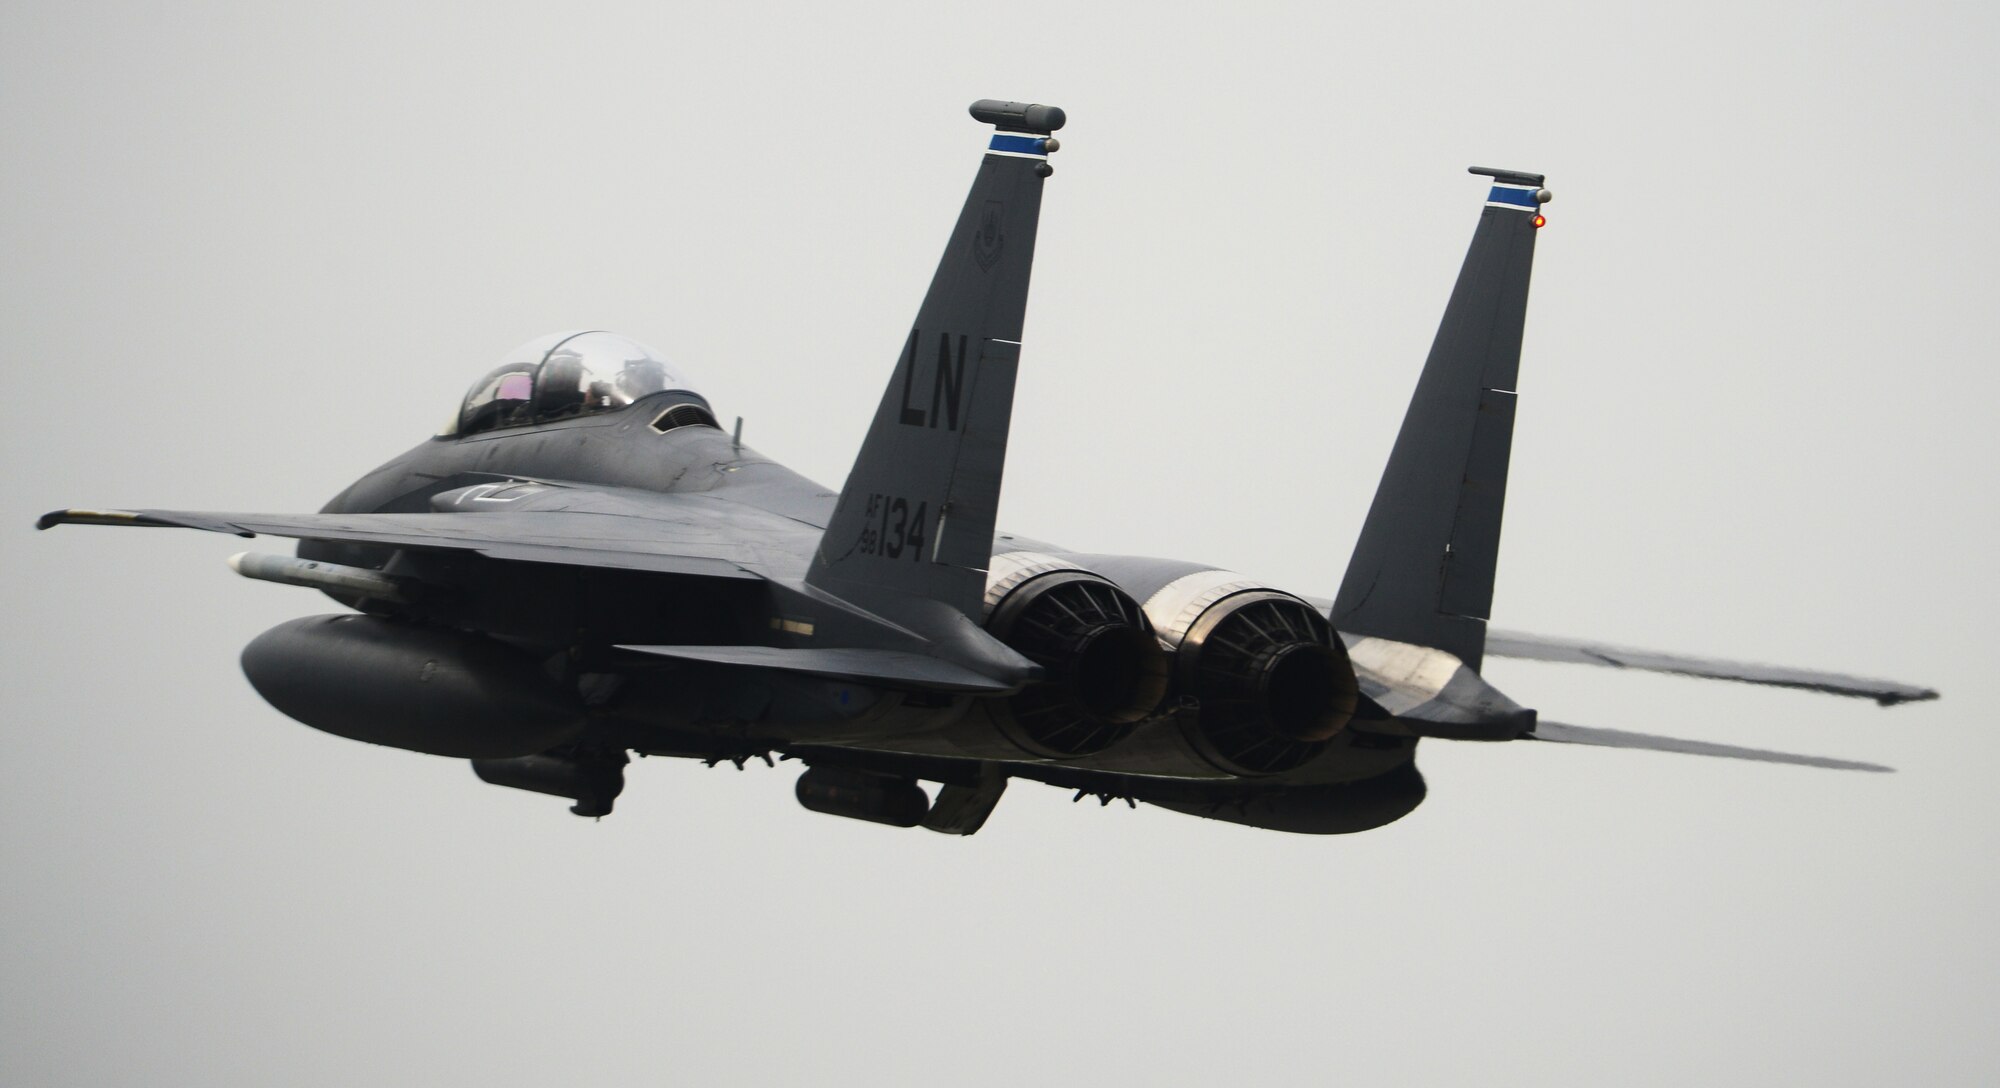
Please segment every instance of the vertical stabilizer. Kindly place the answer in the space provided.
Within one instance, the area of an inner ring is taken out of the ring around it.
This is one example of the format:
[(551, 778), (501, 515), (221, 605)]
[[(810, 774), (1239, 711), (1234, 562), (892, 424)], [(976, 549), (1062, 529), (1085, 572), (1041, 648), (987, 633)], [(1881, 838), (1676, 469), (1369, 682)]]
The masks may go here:
[(903, 617), (940, 606), (979, 623), (998, 503), (1043, 183), (1051, 171), (1045, 157), (1058, 146), (1049, 134), (1064, 124), (1064, 112), (1053, 107), (983, 100), (971, 107), (972, 116), (996, 126), (973, 184), (807, 576), (807, 582), (884, 616)]
[(1342, 631), (1437, 648), (1453, 654), (1475, 670), (1480, 667), (1493, 592), (1515, 408), (1518, 364), (1540, 206), (1550, 199), (1541, 175), (1473, 167), (1471, 172), (1494, 179), (1475, 234), (1335, 602), (1331, 618)]

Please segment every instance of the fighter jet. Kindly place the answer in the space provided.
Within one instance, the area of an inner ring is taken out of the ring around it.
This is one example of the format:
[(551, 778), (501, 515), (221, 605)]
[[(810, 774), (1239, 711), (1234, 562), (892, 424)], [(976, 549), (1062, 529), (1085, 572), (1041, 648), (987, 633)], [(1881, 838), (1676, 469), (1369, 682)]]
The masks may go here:
[(1531, 262), (1549, 194), (1541, 174), (1473, 167), (1485, 196), (1471, 245), (1341, 585), (1333, 599), (1314, 599), (1196, 561), (1080, 553), (995, 527), (1039, 214), (1065, 112), (1048, 106), (982, 99), (970, 114), (991, 129), (975, 178), (844, 486), (830, 490), (745, 447), (677, 363), (609, 331), (563, 332), (522, 345), (474, 384), (444, 430), (359, 479), (314, 515), (70, 509), (38, 523), (183, 527), (299, 540), (295, 556), (248, 552), (230, 560), (242, 576), (321, 590), (348, 610), (285, 622), (253, 640), (241, 655), (248, 681), (278, 711), (332, 735), (468, 761), (485, 782), (566, 798), (586, 818), (611, 812), (630, 753), (718, 762), (796, 760), (798, 801), (815, 812), (960, 835), (976, 833), (1015, 778), (1265, 829), (1320, 834), (1366, 831), (1408, 815), (1426, 795), (1414, 758), (1420, 740), (1550, 741), (1673, 750), (1835, 767), (1872, 766), (1544, 722), (1482, 678), (1487, 654), (1654, 670), (1901, 702), (1936, 697), (1929, 689), (1825, 673), (1730, 663), (1489, 630)]

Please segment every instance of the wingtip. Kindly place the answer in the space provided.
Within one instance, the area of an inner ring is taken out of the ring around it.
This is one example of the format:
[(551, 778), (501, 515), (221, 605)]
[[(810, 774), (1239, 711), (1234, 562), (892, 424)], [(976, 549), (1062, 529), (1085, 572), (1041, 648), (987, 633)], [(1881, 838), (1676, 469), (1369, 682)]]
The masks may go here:
[(36, 526), (37, 530), (45, 530), (61, 524), (128, 524), (143, 523), (142, 515), (129, 511), (68, 508), (48, 512), (37, 519)]

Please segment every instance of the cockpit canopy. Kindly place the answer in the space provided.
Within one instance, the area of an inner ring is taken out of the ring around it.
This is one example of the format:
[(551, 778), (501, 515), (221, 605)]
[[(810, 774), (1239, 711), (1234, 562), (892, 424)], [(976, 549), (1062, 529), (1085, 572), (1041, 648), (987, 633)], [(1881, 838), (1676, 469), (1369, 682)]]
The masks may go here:
[(507, 361), (476, 382), (465, 397), (459, 413), (441, 435), (469, 435), (496, 429), (531, 425), (619, 409), (651, 394), (669, 391), (694, 392), (686, 375), (661, 359), (655, 352), (623, 336), (601, 331), (555, 333), (523, 344), (505, 356)]

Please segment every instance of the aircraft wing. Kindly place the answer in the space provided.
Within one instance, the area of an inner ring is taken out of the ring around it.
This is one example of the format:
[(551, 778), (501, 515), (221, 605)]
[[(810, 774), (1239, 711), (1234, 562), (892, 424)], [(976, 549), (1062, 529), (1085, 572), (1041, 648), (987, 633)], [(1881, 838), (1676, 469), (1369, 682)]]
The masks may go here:
[(260, 535), (396, 547), (470, 551), (493, 559), (745, 579), (764, 577), (761, 550), (742, 535), (730, 532), (734, 519), (717, 504), (662, 504), (645, 517), (571, 510), (507, 510), (474, 512), (297, 514), (256, 514), (155, 510), (60, 510), (41, 516), (36, 526), (43, 530), (61, 524), (179, 527), (250, 537)]
[(1627, 748), (1778, 763), (1832, 769), (1890, 773), (1894, 768), (1871, 763), (1761, 749), (1618, 730), (1543, 721), (1538, 723), (1523, 739), (1603, 747)]
[(1489, 628), (1484, 651), (1491, 656), (1616, 667), (1800, 689), (1836, 695), (1872, 698), (1883, 706), (1938, 698), (1935, 690), (1889, 681), (1818, 671), (1673, 654), (1616, 646), (1588, 640), (1564, 639)]

